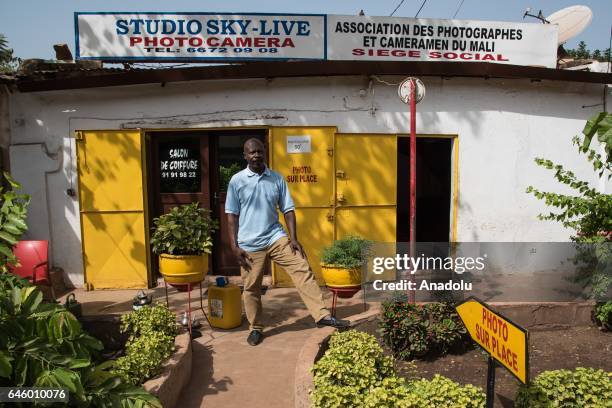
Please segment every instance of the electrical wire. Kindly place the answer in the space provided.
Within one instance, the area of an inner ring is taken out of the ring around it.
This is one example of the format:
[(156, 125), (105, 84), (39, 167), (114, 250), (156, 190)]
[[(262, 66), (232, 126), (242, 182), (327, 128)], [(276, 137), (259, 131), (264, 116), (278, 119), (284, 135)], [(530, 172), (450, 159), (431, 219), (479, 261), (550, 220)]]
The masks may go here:
[(390, 15), (391, 16), (393, 16), (395, 13), (401, 6), (405, 1), (406, 0), (401, 0), (399, 4), (398, 4)]
[(392, 83), (388, 82), (375, 75), (373, 75), (372, 78), (373, 78), (378, 82), (388, 86), (397, 86), (402, 82)]
[(452, 18), (454, 19), (457, 15), (461, 8), (464, 2), (464, 0), (461, 0), (459, 4), (457, 9)]
[(416, 19), (423, 8), (427, 1), (428, 0), (424, 0), (422, 4), (417, 12), (415, 16)]

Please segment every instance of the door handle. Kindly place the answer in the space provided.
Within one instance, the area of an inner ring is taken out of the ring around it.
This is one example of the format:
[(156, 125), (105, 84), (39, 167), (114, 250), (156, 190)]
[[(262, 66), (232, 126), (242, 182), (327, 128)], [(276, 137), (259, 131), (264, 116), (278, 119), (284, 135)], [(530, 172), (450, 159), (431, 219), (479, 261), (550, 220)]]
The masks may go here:
[(219, 196), (217, 192), (214, 192), (213, 195), (213, 204), (216, 208), (217, 204), (218, 206)]

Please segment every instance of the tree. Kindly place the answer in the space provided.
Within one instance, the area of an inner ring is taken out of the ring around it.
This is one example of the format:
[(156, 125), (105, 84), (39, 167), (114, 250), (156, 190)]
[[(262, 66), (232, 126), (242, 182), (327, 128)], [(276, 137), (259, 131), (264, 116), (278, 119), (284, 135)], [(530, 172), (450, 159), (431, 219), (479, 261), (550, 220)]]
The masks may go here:
[(7, 72), (15, 72), (21, 59), (15, 58), (13, 54), (14, 50), (8, 47), (8, 40), (4, 34), (0, 34), (0, 73)]
[[(612, 222), (612, 195), (600, 192), (590, 186), (588, 182), (579, 180), (572, 171), (566, 170), (563, 166), (542, 158), (536, 158), (535, 161), (538, 165), (553, 171), (555, 179), (576, 191), (578, 195), (569, 195), (550, 192), (543, 192), (530, 185), (526, 191), (547, 204), (556, 208), (560, 211), (539, 215), (538, 219), (561, 222), (566, 228), (574, 229), (576, 233), (572, 240), (579, 243), (574, 263), (582, 265), (579, 269), (575, 281), (591, 288), (591, 296), (595, 298), (605, 297), (612, 283)], [(583, 130), (583, 138), (573, 137), (573, 143), (577, 146), (579, 154), (584, 154), (599, 177), (607, 177), (608, 181), (612, 176), (612, 114), (603, 112), (589, 118)], [(590, 147), (595, 134), (605, 151), (605, 158)]]
[(576, 59), (592, 59), (596, 60), (600, 62), (608, 62), (610, 58), (610, 47), (602, 51), (597, 49), (592, 52), (589, 50), (587, 45), (584, 41), (580, 41), (576, 49), (567, 49), (566, 51), (571, 58)]
[(587, 46), (585, 42), (584, 41), (580, 41), (578, 45), (578, 47), (576, 51), (576, 58), (579, 59), (588, 59), (590, 56), (590, 52), (587, 48)]

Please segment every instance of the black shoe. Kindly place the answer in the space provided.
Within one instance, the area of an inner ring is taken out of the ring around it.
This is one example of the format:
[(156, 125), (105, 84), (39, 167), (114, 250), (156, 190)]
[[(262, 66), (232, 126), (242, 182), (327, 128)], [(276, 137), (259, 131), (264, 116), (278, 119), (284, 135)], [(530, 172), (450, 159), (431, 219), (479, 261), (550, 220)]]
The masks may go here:
[(249, 335), (247, 339), (247, 343), (252, 346), (255, 346), (261, 343), (263, 339), (263, 335), (261, 331), (259, 330), (252, 330)]
[(337, 319), (334, 317), (330, 316), (330, 317), (323, 318), (317, 322), (316, 323), (317, 327), (328, 326), (334, 327), (337, 328), (346, 328), (350, 326), (350, 321)]

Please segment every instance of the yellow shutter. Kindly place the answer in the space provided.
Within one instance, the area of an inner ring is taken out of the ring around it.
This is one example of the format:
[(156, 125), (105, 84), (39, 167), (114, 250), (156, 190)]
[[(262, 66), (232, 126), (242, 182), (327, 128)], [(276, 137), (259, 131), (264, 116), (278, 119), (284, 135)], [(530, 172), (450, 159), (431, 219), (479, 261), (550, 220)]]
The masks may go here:
[[(337, 205), (335, 213), (335, 224), (336, 240), (351, 235), (357, 235), (373, 241), (390, 244), (377, 246), (377, 256), (395, 256), (396, 230), (397, 158), (397, 140), (395, 135), (375, 134), (336, 134), (336, 189)], [(394, 274), (391, 270), (382, 275), (368, 276), (367, 281), (374, 279), (394, 279)], [(366, 270), (372, 271), (371, 264)]]
[(147, 262), (148, 246), (146, 241), (143, 184), (141, 134), (139, 130), (124, 130), (120, 131), (80, 131), (77, 140), (78, 171), (79, 179), (79, 194), (85, 279), (86, 283), (95, 289), (106, 288), (126, 288), (147, 287)]
[[(319, 283), (323, 284), (320, 265), (320, 252), (322, 247), (330, 244), (333, 240), (334, 229), (332, 219), (327, 216), (331, 214), (334, 198), (333, 159), (334, 127), (283, 127), (270, 129), (270, 167), (281, 174), (288, 181), (289, 189), (296, 206), (297, 227), (298, 237), (306, 252), (312, 269)], [(310, 140), (310, 152), (303, 153), (288, 153), (288, 144), (289, 137), (306, 137), (302, 140)], [(293, 286), (291, 278), (280, 268), (273, 264), (272, 272), (274, 285), (284, 287)]]

